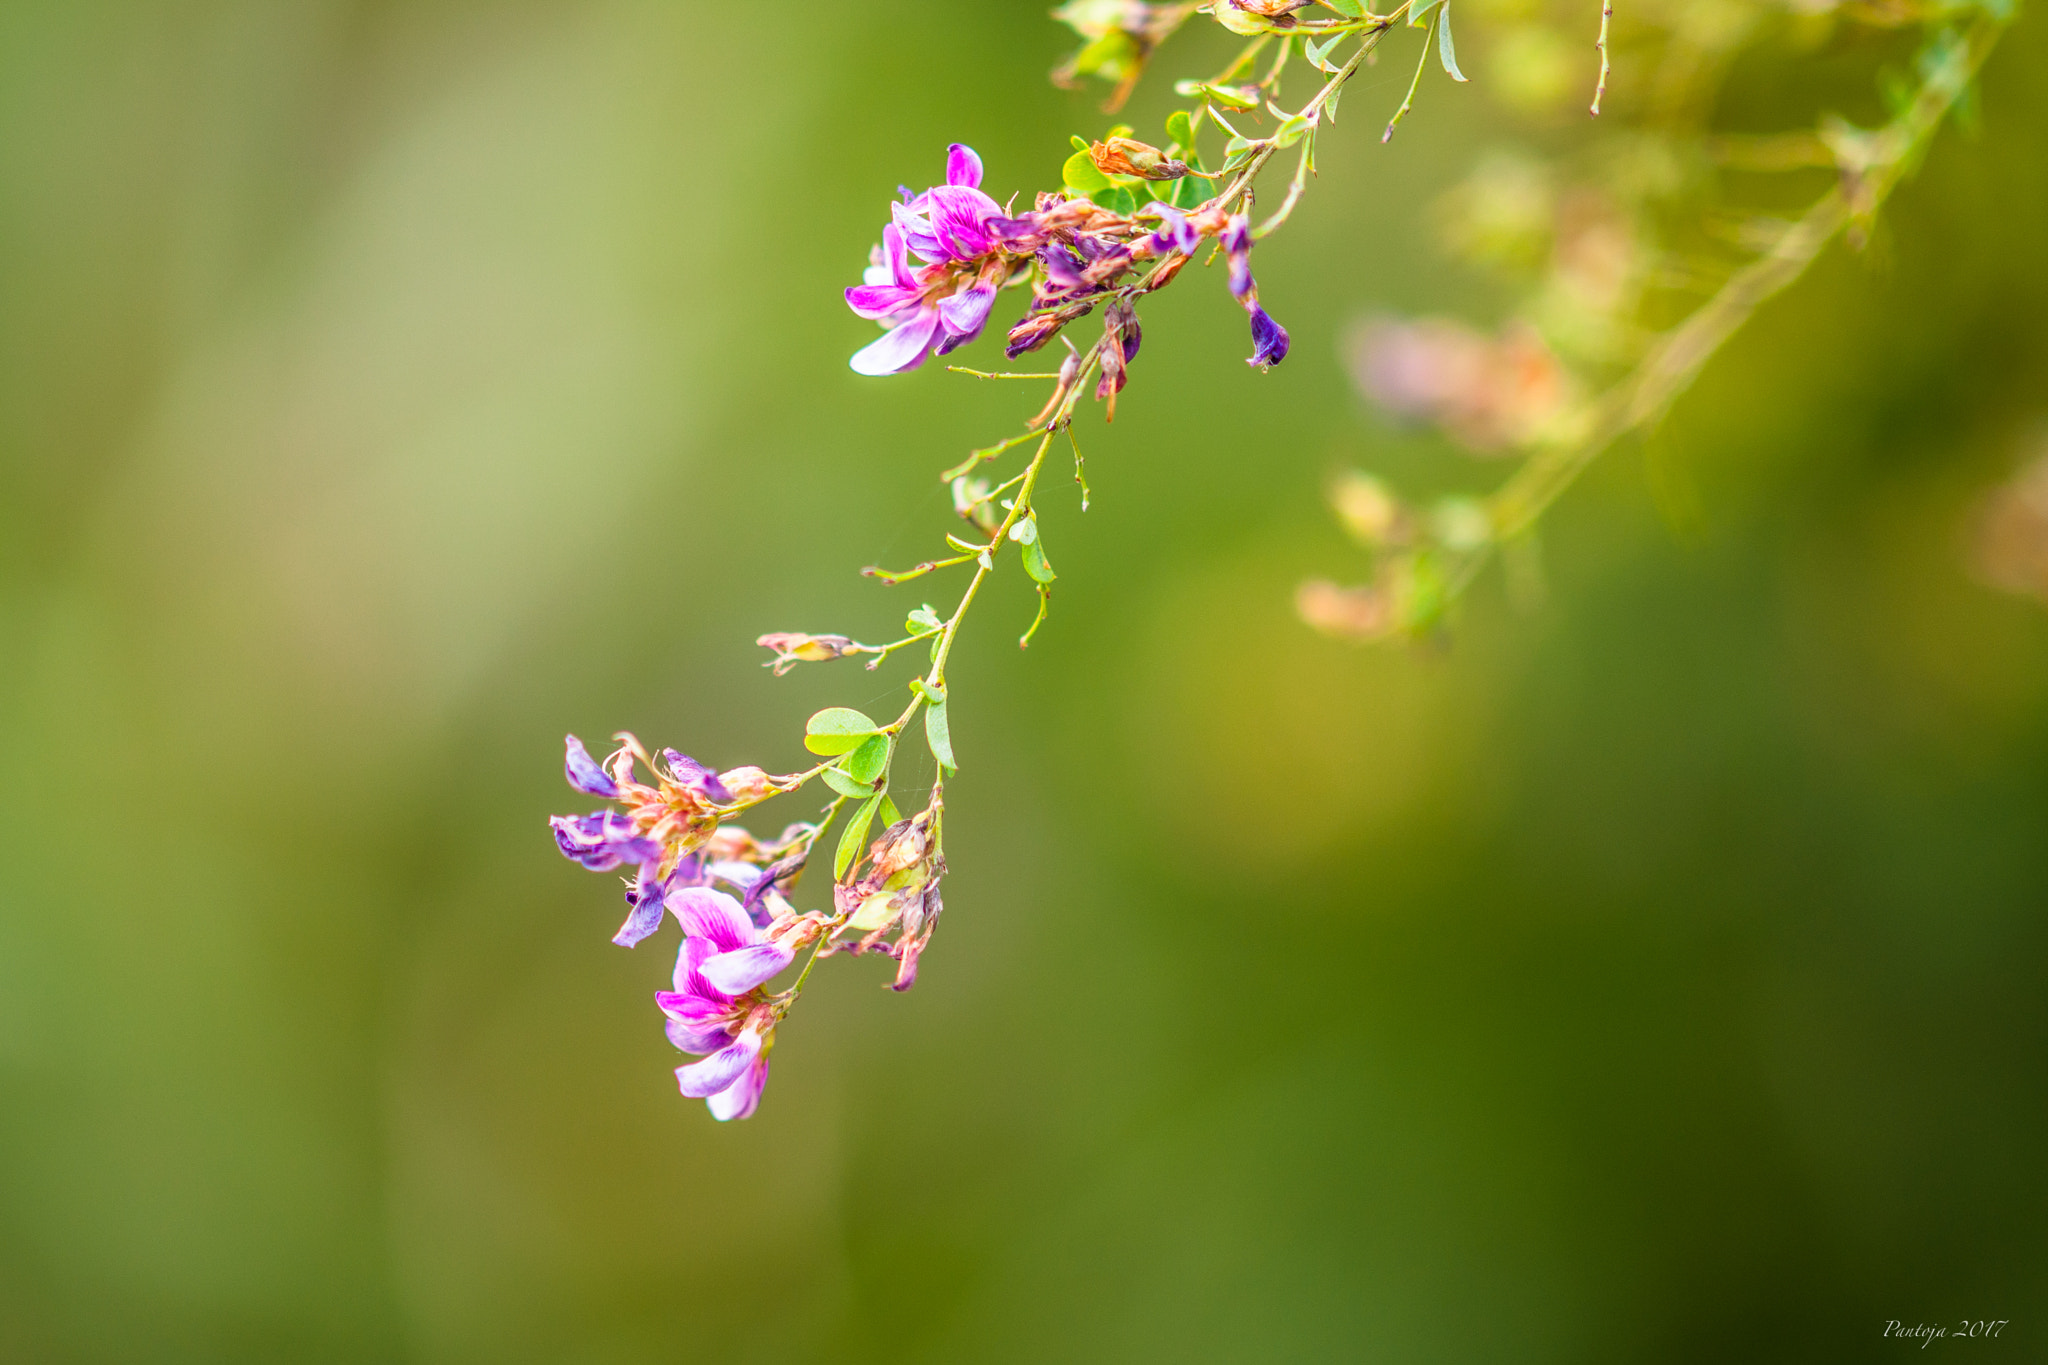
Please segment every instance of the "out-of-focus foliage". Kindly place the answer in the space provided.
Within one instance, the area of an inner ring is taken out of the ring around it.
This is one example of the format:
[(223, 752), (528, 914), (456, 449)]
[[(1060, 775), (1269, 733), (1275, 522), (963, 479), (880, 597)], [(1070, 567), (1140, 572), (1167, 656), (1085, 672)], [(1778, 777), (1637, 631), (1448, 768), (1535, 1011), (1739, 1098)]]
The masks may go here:
[[(1373, 138), (1412, 74), (1391, 60), (1359, 76), (1289, 231), (1261, 249), (1260, 289), (1296, 337), (1286, 367), (1247, 371), (1241, 317), (1202, 290), (1157, 303), (1134, 383), (1057, 540), (1062, 609), (1021, 657), (1011, 643), (1036, 606), (1020, 575), (958, 652), (982, 705), (949, 717), (961, 763), (944, 945), (906, 998), (852, 966), (814, 989), (805, 1047), (778, 1056), (776, 1104), (730, 1128), (673, 1094), (649, 998), (669, 964), (605, 942), (619, 916), (548, 843), (560, 734), (622, 721), (715, 763), (802, 761), (786, 719), (826, 703), (848, 661), (771, 677), (754, 636), (898, 622), (915, 603), (844, 570), (901, 549), (904, 501), (1021, 400), (957, 375), (862, 381), (843, 357), (873, 333), (841, 304), (887, 195), (951, 139), (973, 142), (996, 180), (1049, 184), (1102, 97), (1045, 83), (1074, 42), (1034, 3), (814, 7), (771, 35), (759, 9), (689, 4), (19, 3), (0, 13), (0, 1310), (0, 1359), (34, 1361), (1869, 1360), (1886, 1321), (2006, 1316), (2008, 1353), (2039, 1343), (2048, 1220), (2048, 620), (2037, 600), (1982, 583), (2029, 500), (2048, 363), (2048, 41), (2030, 15), (1986, 70), (1977, 132), (1945, 131), (1860, 258), (1833, 254), (1728, 348), (1643, 452), (1617, 450), (1554, 514), (1542, 606), (1520, 614), (1483, 586), (1446, 650), (1365, 654), (1314, 637), (1289, 612), (1292, 584), (1345, 552), (1322, 498), (1332, 471), (1364, 466), (1429, 499), (1485, 487), (1446, 440), (1382, 430), (1339, 394), (1355, 317), (1500, 311), (1497, 285), (1444, 267), (1429, 213), (1487, 146), (1563, 139), (1594, 74), (1586, 39), (1555, 46), (1557, 97), (1517, 86), (1476, 3), (1458, 13), (1465, 86), (1429, 89), (1386, 148)], [(1723, 112), (1761, 131), (1825, 101), (1867, 127), (1885, 115), (1862, 66), (1765, 55), (1730, 72)], [(1121, 117), (1155, 141), (1172, 93), (1139, 86)]]

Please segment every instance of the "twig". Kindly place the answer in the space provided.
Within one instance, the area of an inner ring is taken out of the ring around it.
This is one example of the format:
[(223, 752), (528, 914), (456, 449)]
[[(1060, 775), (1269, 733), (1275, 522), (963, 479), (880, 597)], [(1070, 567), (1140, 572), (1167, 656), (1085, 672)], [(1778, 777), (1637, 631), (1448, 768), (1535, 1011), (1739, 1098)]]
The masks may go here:
[(1613, 8), (1611, 0), (1603, 0), (1600, 30), (1596, 44), (1600, 57), (1600, 66), (1596, 91), (1590, 109), (1591, 116), (1598, 117), (1601, 112), (1601, 104), (1605, 93), (1610, 72), (1609, 31)]

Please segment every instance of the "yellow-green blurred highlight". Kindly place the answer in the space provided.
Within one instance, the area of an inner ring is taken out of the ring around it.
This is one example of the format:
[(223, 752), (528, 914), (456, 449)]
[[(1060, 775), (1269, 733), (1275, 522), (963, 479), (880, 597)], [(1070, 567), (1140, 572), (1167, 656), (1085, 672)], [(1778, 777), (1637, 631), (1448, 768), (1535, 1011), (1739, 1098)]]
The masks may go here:
[[(785, 1030), (761, 1115), (725, 1128), (675, 1094), (655, 1009), (674, 930), (631, 953), (611, 945), (619, 893), (554, 854), (543, 817), (568, 808), (559, 738), (626, 727), (719, 764), (798, 765), (802, 717), (824, 704), (887, 705), (903, 678), (841, 662), (771, 679), (753, 635), (796, 628), (876, 638), (943, 584), (882, 589), (853, 570), (923, 558), (951, 517), (934, 472), (1028, 416), (1037, 395), (938, 372), (862, 381), (844, 359), (874, 333), (842, 307), (896, 183), (928, 184), (952, 139), (978, 147), (998, 195), (1054, 182), (1067, 140), (1108, 120), (1043, 77), (1069, 47), (1039, 1), (784, 7), (639, 3), (20, 3), (0, 13), (0, 1359), (27, 1361), (1867, 1361), (1887, 1321), (2014, 1320), (1985, 1357), (2038, 1358), (2048, 1305), (2048, 615), (1970, 577), (1968, 518), (2048, 409), (2048, 31), (2030, 16), (1988, 70), (1980, 136), (1945, 133), (1865, 258), (1837, 253), (1736, 343), (1648, 446), (1614, 451), (1546, 526), (1548, 599), (1524, 614), (1484, 587), (1444, 647), (1365, 653), (1313, 637), (1290, 614), (1298, 579), (1358, 567), (1320, 493), (1333, 469), (1361, 464), (1414, 491), (1483, 487), (1498, 471), (1375, 423), (1345, 387), (1340, 338), (1361, 313), (1488, 307), (1482, 284), (1440, 265), (1425, 204), (1495, 144), (1570, 137), (1526, 79), (1488, 93), (1484, 36), (1463, 24), (1472, 87), (1431, 80), (1391, 147), (1376, 137), (1411, 74), (1405, 55), (1361, 75), (1295, 220), (1258, 250), (1261, 297), (1294, 334), (1294, 356), (1263, 377), (1216, 271), (1156, 299), (1117, 424), (1080, 428), (1095, 498), (1051, 491), (1040, 515), (1060, 579), (1050, 623), (1020, 656), (1033, 598), (1006, 572), (955, 654), (948, 913), (911, 995), (886, 994), (887, 964), (830, 962)], [(1824, 77), (1852, 117), (1877, 117), (1856, 80), (1765, 62), (1736, 81), (1731, 125), (1782, 127)], [(1170, 107), (1159, 80), (1128, 111), (1144, 136)]]

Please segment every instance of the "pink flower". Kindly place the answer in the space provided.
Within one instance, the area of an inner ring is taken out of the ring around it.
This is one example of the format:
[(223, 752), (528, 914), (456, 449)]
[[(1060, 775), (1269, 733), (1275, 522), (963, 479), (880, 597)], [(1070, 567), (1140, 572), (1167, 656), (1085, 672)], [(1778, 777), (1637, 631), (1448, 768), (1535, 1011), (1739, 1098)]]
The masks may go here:
[(678, 1049), (703, 1059), (676, 1069), (677, 1084), (685, 1096), (705, 1099), (712, 1115), (721, 1121), (751, 1116), (764, 1089), (777, 1015), (761, 986), (791, 963), (794, 951), (759, 928), (734, 898), (704, 887), (686, 887), (670, 893), (667, 903), (687, 934), (677, 960), (672, 991), (657, 992), (656, 1003), (667, 1018), (666, 1035)]
[[(985, 327), (997, 290), (1007, 277), (1010, 265), (1002, 249), (1002, 208), (979, 189), (983, 169), (977, 154), (960, 143), (949, 147), (946, 183), (892, 206), (892, 219), (860, 285), (844, 291), (847, 303), (857, 315), (884, 323), (890, 332), (854, 354), (849, 364), (856, 372), (871, 375), (898, 373), (919, 367), (930, 354), (944, 354), (976, 338)], [(913, 269), (912, 253), (925, 263)]]

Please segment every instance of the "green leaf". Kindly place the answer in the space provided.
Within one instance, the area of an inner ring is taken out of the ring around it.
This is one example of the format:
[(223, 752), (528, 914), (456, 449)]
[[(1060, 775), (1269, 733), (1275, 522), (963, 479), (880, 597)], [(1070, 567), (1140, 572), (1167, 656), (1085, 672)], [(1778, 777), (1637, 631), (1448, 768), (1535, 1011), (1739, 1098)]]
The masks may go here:
[(1193, 148), (1195, 141), (1191, 116), (1186, 110), (1176, 110), (1169, 114), (1165, 122), (1165, 128), (1170, 141), (1184, 148)]
[(1311, 121), (1297, 114), (1283, 121), (1276, 129), (1273, 135), (1274, 144), (1280, 148), (1290, 147), (1302, 137), (1312, 126)]
[(1047, 558), (1041, 541), (1035, 539), (1022, 547), (1022, 561), (1027, 574), (1036, 582), (1042, 585), (1052, 583), (1056, 576)]
[(1089, 196), (1096, 204), (1119, 214), (1127, 216), (1135, 213), (1138, 207), (1138, 201), (1130, 190), (1116, 185), (1105, 190), (1096, 192)]
[(1225, 150), (1226, 157), (1233, 157), (1250, 149), (1254, 144), (1251, 140), (1238, 136), (1234, 136), (1227, 142)]
[(1072, 156), (1064, 163), (1062, 175), (1064, 184), (1070, 189), (1083, 196), (1092, 198), (1115, 187), (1085, 151)]
[(905, 628), (914, 635), (925, 631), (943, 629), (943, 623), (930, 605), (924, 605), (909, 615)]
[(1209, 193), (1205, 183), (1190, 177), (1171, 182), (1174, 188), (1169, 202), (1175, 207), (1184, 211), (1193, 210), (1206, 201)]
[(1319, 70), (1333, 74), (1338, 68), (1328, 61), (1327, 55), (1343, 35), (1335, 35), (1319, 46), (1312, 41), (1304, 41), (1304, 53), (1308, 61)]
[(1428, 0), (1417, 8), (1410, 10), (1407, 19), (1407, 26), (1412, 27), (1421, 27), (1427, 22), (1430, 12), (1436, 8), (1438, 0)]
[(1088, 140), (1076, 135), (1070, 135), (1070, 142), (1079, 154), (1087, 154), (1090, 150), (1091, 144)]
[(807, 723), (805, 745), (811, 752), (823, 756), (842, 754), (859, 747), (867, 738), (880, 730), (878, 724), (864, 714), (850, 708), (834, 707), (824, 709), (812, 716)]
[(904, 818), (890, 797), (883, 795), (877, 814), (878, 821), (886, 829), (899, 822)]
[(935, 759), (943, 770), (956, 771), (957, 767), (950, 739), (949, 717), (946, 703), (940, 702), (928, 705), (925, 715), (925, 726), (928, 743)]
[[(1362, 0), (1322, 0), (1328, 7), (1349, 18), (1364, 18), (1365, 10)], [(1333, 37), (1332, 44), (1336, 41)], [(1327, 51), (1329, 44), (1324, 49)]]
[(1458, 67), (1451, 29), (1449, 2), (1445, 0), (1437, 28), (1439, 56), (1444, 69), (1455, 81), (1464, 82), (1468, 80)]
[(890, 737), (877, 733), (865, 741), (846, 758), (841, 766), (854, 781), (865, 784), (872, 784), (887, 770), (892, 746)]
[(875, 795), (875, 790), (872, 784), (854, 780), (838, 767), (824, 769), (821, 776), (826, 785), (843, 796), (863, 798)]
[(873, 796), (862, 803), (851, 818), (839, 841), (835, 857), (835, 880), (843, 879), (848, 869), (864, 846), (868, 830), (880, 803), (885, 797)]
[(1175, 91), (1183, 97), (1205, 99), (1235, 110), (1247, 110), (1257, 108), (1261, 102), (1258, 98), (1245, 94), (1241, 88), (1217, 86), (1193, 80), (1176, 81)]

